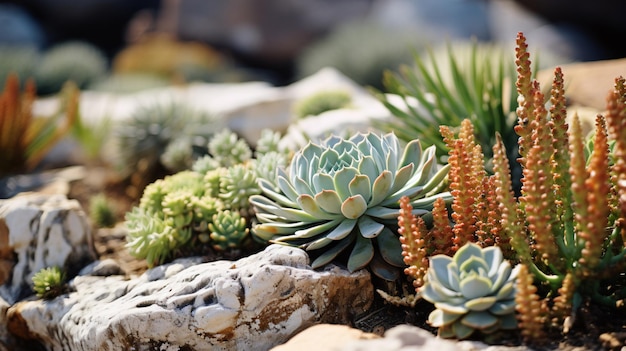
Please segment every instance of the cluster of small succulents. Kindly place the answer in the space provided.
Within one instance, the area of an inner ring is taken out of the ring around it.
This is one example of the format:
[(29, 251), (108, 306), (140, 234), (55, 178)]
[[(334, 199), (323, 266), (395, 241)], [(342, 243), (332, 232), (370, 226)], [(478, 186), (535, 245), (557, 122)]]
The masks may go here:
[(350, 93), (344, 90), (324, 90), (303, 98), (295, 103), (294, 110), (295, 116), (298, 118), (303, 118), (309, 116), (315, 116), (327, 111), (339, 109), (348, 107), (351, 103), (352, 99)]
[(146, 261), (151, 266), (185, 255), (202, 254), (211, 249), (218, 253), (233, 254), (250, 243), (249, 228), (254, 218), (247, 198), (261, 192), (257, 179), (257, 166), (263, 169), (265, 174), (271, 174), (278, 164), (273, 157), (263, 161), (263, 155), (278, 154), (275, 134), (263, 131), (264, 141), (267, 153), (257, 153), (258, 159), (252, 158), (253, 153), (249, 145), (229, 129), (224, 129), (213, 137), (208, 143), (209, 154), (198, 159), (192, 166), (193, 170), (182, 171), (158, 180), (146, 186), (138, 206), (127, 213), (125, 223), (129, 231), (127, 238), (127, 246), (131, 254)]
[(333, 136), (319, 144), (310, 143), (295, 154), (286, 171), (279, 167), (275, 183), (264, 179), (258, 180), (264, 194), (251, 196), (250, 201), (254, 206), (259, 223), (252, 228), (253, 235), (261, 241), (286, 244), (303, 248), (316, 257), (311, 264), (316, 269), (338, 258), (342, 252), (350, 251), (347, 266), (351, 272), (369, 266), (375, 274), (389, 280), (397, 279), (396, 268), (403, 266), (399, 241), (392, 229), (399, 212), (398, 201), (404, 195), (409, 196), (417, 214), (427, 214), (436, 198), (449, 198), (449, 193), (443, 191), (448, 167), (440, 167), (435, 160), (434, 148), (422, 150), (419, 141), (415, 140), (403, 146), (393, 133), (384, 135), (359, 133), (348, 139)]
[(33, 275), (32, 279), (33, 283), (33, 290), (38, 297), (46, 300), (50, 300), (64, 293), (66, 289), (65, 275), (61, 269), (55, 266), (42, 269)]

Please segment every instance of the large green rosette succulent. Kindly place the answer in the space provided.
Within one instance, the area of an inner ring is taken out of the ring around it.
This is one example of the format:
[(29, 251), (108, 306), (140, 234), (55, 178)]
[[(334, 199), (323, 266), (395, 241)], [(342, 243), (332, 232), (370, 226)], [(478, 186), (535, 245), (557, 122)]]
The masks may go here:
[(453, 257), (442, 255), (436, 255), (430, 258), (430, 265), (426, 275), (425, 283), (420, 290), (420, 296), (435, 305), (436, 309), (429, 315), (429, 323), (433, 326), (439, 328), (439, 335), (445, 338), (466, 339), (476, 331), (488, 334), (501, 329), (513, 329), (517, 328), (515, 313), (516, 278), (519, 266), (512, 268), (510, 263), (504, 259), (500, 248), (496, 246), (483, 248), (473, 243), (467, 243), (457, 251)]
[(252, 229), (253, 236), (259, 240), (301, 247), (316, 257), (312, 263), (313, 268), (320, 267), (347, 253), (347, 267), (351, 272), (369, 266), (376, 275), (391, 280), (398, 278), (393, 267), (403, 267), (400, 242), (396, 234), (400, 198), (405, 195), (411, 199), (415, 214), (420, 215), (428, 213), (437, 197), (450, 198), (450, 194), (443, 191), (448, 168), (437, 165), (433, 146), (423, 151), (418, 140), (411, 141), (403, 147), (394, 133), (381, 135), (370, 132), (357, 134), (348, 139), (332, 136), (318, 144), (311, 142), (297, 152), (286, 170), (278, 168), (276, 185), (261, 178), (260, 183), (263, 194), (251, 196), (249, 200), (255, 209), (258, 222)]

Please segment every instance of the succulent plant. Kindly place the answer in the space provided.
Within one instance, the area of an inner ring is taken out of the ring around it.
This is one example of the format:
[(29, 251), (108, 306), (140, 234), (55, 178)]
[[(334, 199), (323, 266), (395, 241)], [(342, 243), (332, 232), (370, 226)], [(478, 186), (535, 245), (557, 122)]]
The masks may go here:
[(184, 247), (192, 238), (192, 221), (194, 217), (194, 211), (199, 200), (203, 195), (204, 189), (201, 175), (191, 171), (185, 171), (157, 180), (146, 187), (137, 207), (126, 213), (125, 222), (128, 232), (126, 245), (132, 255), (138, 258), (146, 259), (149, 265), (159, 264), (175, 255), (176, 251)]
[(453, 257), (440, 254), (430, 257), (430, 265), (425, 278), (425, 283), (419, 290), (421, 297), (434, 304), (436, 309), (430, 313), (428, 320), (431, 325), (439, 328), (439, 335), (443, 337), (453, 337), (464, 340), (477, 331), (487, 334), (500, 329), (517, 329), (517, 323), (515, 315), (516, 278), (519, 267), (512, 268), (510, 263), (504, 259), (501, 250), (495, 246), (483, 248), (473, 243), (467, 243), (456, 252)]
[(202, 174), (206, 174), (210, 171), (214, 170), (221, 167), (220, 163), (208, 154), (200, 157), (193, 162), (191, 169), (196, 172)]
[(193, 166), (194, 160), (193, 161), (194, 153), (192, 142), (188, 137), (182, 137), (173, 140), (167, 145), (163, 153), (160, 157), (160, 162), (169, 170), (173, 172), (179, 172), (188, 169)]
[[(447, 172), (447, 167), (440, 167), (435, 160), (434, 147), (423, 151), (418, 140), (412, 141), (403, 147), (393, 132), (382, 136), (371, 132), (366, 134), (359, 133), (348, 139), (332, 136), (319, 144), (311, 143), (296, 153), (286, 171), (279, 168), (277, 172), (278, 190), (272, 182), (262, 179), (258, 180), (264, 194), (250, 196), (250, 202), (254, 206), (259, 223), (252, 228), (252, 233), (259, 240), (298, 246), (318, 255), (311, 265), (316, 268), (332, 261), (352, 246), (347, 265), (351, 272), (370, 265), (375, 274), (394, 280), (393, 267), (403, 266), (398, 238), (392, 231), (399, 211), (398, 201), (404, 195), (409, 196), (417, 214), (427, 213), (435, 199), (440, 197), (449, 198), (449, 193), (441, 192)], [(374, 254), (377, 246), (379, 255)]]
[(93, 221), (98, 227), (113, 227), (116, 223), (116, 219), (114, 207), (107, 198), (105, 194), (98, 194), (90, 199), (89, 206), (89, 211), (90, 217)]
[[(406, 141), (420, 138), (425, 146), (436, 145), (438, 157), (446, 157), (448, 149), (438, 130), (440, 126), (459, 127), (462, 120), (467, 118), (473, 123), (477, 141), (481, 145), (487, 167), (490, 167), (491, 147), (495, 142), (495, 132), (500, 134), (507, 147), (511, 167), (514, 173), (514, 184), (518, 189), (521, 170), (515, 161), (517, 153), (517, 136), (513, 129), (516, 122), (515, 109), (517, 105), (515, 82), (515, 66), (507, 57), (511, 56), (501, 47), (483, 43), (452, 42), (438, 50), (428, 49), (415, 56), (412, 66), (402, 65), (397, 72), (387, 71), (383, 79), (384, 90), (374, 93), (396, 118), (389, 121), (375, 122), (376, 126), (382, 130), (394, 130), (399, 138)], [(401, 105), (394, 101), (397, 96), (403, 100)]]
[(66, 289), (65, 275), (59, 267), (54, 266), (54, 267), (43, 268), (38, 272), (34, 274), (32, 278), (34, 291), (38, 297), (46, 300), (50, 300), (64, 293)]
[(134, 257), (145, 259), (150, 267), (164, 262), (175, 254), (175, 251), (183, 247), (191, 238), (191, 228), (175, 228), (170, 221), (170, 224), (163, 218), (154, 215), (139, 207), (135, 207), (131, 211), (126, 213), (126, 224), (128, 231), (126, 238), (127, 242), (126, 246)]
[(455, 250), (466, 243), (476, 242), (483, 246), (495, 245), (501, 248), (504, 257), (519, 264), (516, 300), (517, 323), (525, 342), (539, 344), (547, 341), (550, 332), (567, 333), (571, 328), (581, 305), (599, 305), (604, 308), (617, 309), (626, 298), (626, 283), (624, 277), (626, 198), (626, 78), (616, 77), (614, 89), (608, 93), (606, 113), (597, 115), (595, 132), (589, 136), (593, 141), (585, 141), (577, 114), (572, 116), (570, 129), (566, 121), (566, 104), (563, 72), (559, 66), (554, 69), (554, 78), (550, 91), (549, 110), (538, 82), (533, 80), (524, 34), (519, 32), (516, 51), (518, 104), (516, 111), (518, 122), (514, 129), (519, 137), (518, 159), (523, 175), (519, 197), (514, 194), (509, 160), (503, 140), (497, 133), (493, 150), (493, 174), (488, 175), (483, 165), (482, 148), (477, 144), (472, 122), (468, 119), (463, 120), (457, 137), (451, 128), (444, 126), (440, 128), (444, 141), (449, 148), (449, 186), (452, 197), (450, 220), (441, 221), (442, 214), (448, 217), (447, 209), (435, 203), (432, 228), (418, 225), (413, 228), (403, 228), (403, 254), (410, 268), (404, 271), (418, 281), (425, 266), (421, 259), (432, 251), (432, 237), (451, 237), (447, 250)]
[(327, 111), (339, 109), (348, 107), (351, 103), (352, 99), (349, 92), (342, 90), (324, 90), (303, 98), (295, 103), (294, 110), (295, 116), (298, 118), (303, 118), (307, 116), (315, 116)]
[(213, 215), (212, 222), (209, 223), (210, 237), (212, 241), (213, 248), (219, 251), (224, 251), (230, 249), (236, 249), (241, 247), (244, 240), (247, 239), (249, 232), (245, 218), (240, 216), (239, 212), (226, 210), (225, 211), (221, 211)]
[(275, 188), (278, 189), (277, 180), (277, 169), (286, 167), (288, 163), (288, 156), (284, 153), (279, 152), (275, 151), (271, 151), (256, 157), (254, 167), (257, 177), (258, 178), (262, 178), (269, 183), (274, 184)]
[[(218, 131), (222, 130), (222, 122), (212, 114), (196, 110), (182, 103), (176, 102), (156, 102), (139, 108), (133, 112), (128, 120), (116, 126), (113, 132), (119, 154), (118, 162), (121, 172), (126, 175), (132, 175), (136, 178), (134, 186), (141, 190), (148, 183), (155, 179), (160, 170), (164, 169), (170, 173), (180, 171), (182, 167), (191, 168), (195, 159), (207, 153), (207, 145), (211, 137)], [(166, 163), (176, 168), (170, 170), (162, 162), (163, 158)], [(180, 150), (185, 145), (189, 145), (189, 150)]]
[(238, 137), (237, 134), (232, 131), (228, 128), (224, 128), (213, 136), (208, 143), (208, 152), (222, 167), (229, 167), (233, 165), (242, 163), (251, 159), (252, 157), (252, 150), (248, 144), (244, 139)]
[(238, 164), (228, 167), (221, 177), (219, 186), (220, 192), (218, 196), (224, 203), (226, 208), (247, 211), (250, 205), (248, 200), (250, 196), (261, 193), (261, 189), (257, 183), (257, 177), (252, 165), (244, 164)]
[[(257, 181), (256, 161), (249, 158), (250, 146), (235, 137), (231, 138), (235, 133), (228, 131), (214, 137), (221, 140), (226, 139), (245, 152), (235, 153), (234, 157), (225, 153), (216, 153), (217, 158), (207, 155), (194, 163), (194, 170), (182, 171), (155, 181), (147, 185), (139, 201), (139, 205), (126, 214), (125, 223), (129, 231), (127, 238), (127, 247), (133, 256), (146, 260), (150, 267), (178, 257), (205, 254), (207, 250), (213, 250), (228, 255), (236, 255), (242, 246), (248, 247), (252, 242), (247, 239), (252, 216), (248, 199), (251, 194), (259, 194), (261, 191)], [(224, 167), (220, 161), (231, 165)], [(246, 160), (239, 163), (234, 163), (239, 160)]]
[(278, 132), (270, 129), (266, 128), (262, 130), (256, 145), (255, 150), (255, 156), (258, 158), (263, 155), (269, 152), (278, 152), (287, 153), (288, 151), (281, 148), (280, 146), (281, 134)]
[(38, 93), (44, 95), (58, 93), (67, 81), (72, 81), (79, 89), (83, 89), (96, 81), (105, 75), (108, 69), (108, 64), (106, 56), (95, 46), (86, 42), (78, 41), (72, 41), (59, 44), (44, 52), (36, 71), (36, 78), (38, 89)]

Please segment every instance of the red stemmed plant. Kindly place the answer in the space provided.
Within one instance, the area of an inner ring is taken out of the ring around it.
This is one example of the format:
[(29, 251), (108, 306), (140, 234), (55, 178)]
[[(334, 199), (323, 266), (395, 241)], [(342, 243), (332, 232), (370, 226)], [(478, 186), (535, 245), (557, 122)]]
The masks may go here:
[(474, 242), (484, 246), (499, 245), (507, 259), (522, 265), (518, 273), (516, 303), (518, 325), (526, 342), (541, 342), (550, 328), (562, 327), (565, 332), (570, 328), (577, 310), (583, 302), (601, 303), (618, 309), (626, 295), (626, 97), (625, 79), (621, 76), (615, 80), (615, 87), (607, 97), (607, 113), (596, 116), (595, 131), (586, 141), (576, 114), (571, 120), (571, 129), (566, 122), (563, 72), (556, 68), (548, 105), (538, 82), (531, 79), (530, 62), (524, 35), (518, 33), (516, 54), (518, 102), (516, 131), (518, 135), (519, 159), (523, 172), (521, 192), (517, 197), (513, 191), (509, 164), (502, 139), (498, 136), (493, 147), (493, 175), (485, 173), (482, 149), (476, 144), (472, 123), (468, 120), (463, 121), (457, 133), (447, 126), (439, 128), (449, 151), (449, 183), (453, 200), (449, 222), (445, 203), (435, 203), (432, 228), (428, 229), (421, 219), (412, 217), (410, 206), (403, 201), (399, 222), (407, 275), (413, 278), (418, 296), (429, 264), (428, 258), (437, 253), (452, 254), (465, 243)]

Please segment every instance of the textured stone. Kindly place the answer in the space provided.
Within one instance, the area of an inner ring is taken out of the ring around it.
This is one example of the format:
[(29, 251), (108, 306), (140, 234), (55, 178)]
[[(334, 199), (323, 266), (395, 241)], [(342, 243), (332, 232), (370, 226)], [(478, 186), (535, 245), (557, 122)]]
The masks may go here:
[(32, 293), (32, 276), (43, 268), (55, 266), (61, 267), (70, 278), (88, 263), (95, 259), (91, 231), (85, 214), (78, 201), (68, 199), (63, 194), (47, 195), (32, 193), (0, 201), (0, 274), (3, 279), (0, 288), (0, 294), (8, 303), (12, 303)]
[(310, 270), (308, 257), (303, 250), (274, 244), (261, 252), (236, 261), (219, 261), (199, 264), (193, 260), (186, 259), (153, 268), (136, 279), (125, 280), (120, 276), (99, 277), (91, 276), (78, 276), (71, 285), (74, 291), (50, 301), (26, 301), (10, 307), (10, 326), (38, 339), (51, 350), (266, 350), (285, 341), (302, 329), (318, 323), (348, 323), (354, 315), (365, 312), (374, 297), (369, 272), (363, 270), (352, 274), (333, 265), (321, 272)]
[(14, 339), (12, 335), (8, 333), (7, 326), (6, 314), (9, 307), (9, 304), (0, 296), (0, 351), (11, 350)]
[(364, 332), (358, 329), (352, 328), (346, 325), (324, 324), (320, 324), (311, 327), (299, 333), (284, 344), (272, 348), (271, 351), (307, 351), (330, 350), (338, 349), (343, 345), (355, 340), (367, 340), (381, 338), (378, 335)]

